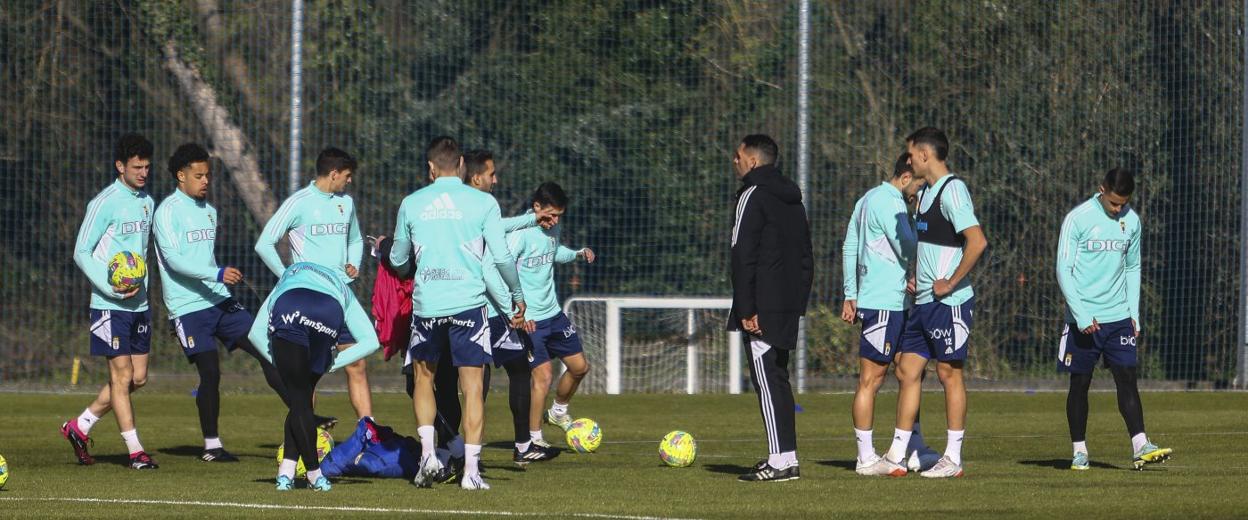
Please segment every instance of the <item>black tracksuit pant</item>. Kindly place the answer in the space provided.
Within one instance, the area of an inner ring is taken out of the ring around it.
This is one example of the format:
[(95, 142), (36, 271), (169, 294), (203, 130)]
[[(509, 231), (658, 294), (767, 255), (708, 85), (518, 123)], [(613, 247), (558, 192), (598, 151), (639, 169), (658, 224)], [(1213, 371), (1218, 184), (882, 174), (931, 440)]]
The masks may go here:
[(792, 350), (772, 347), (761, 339), (747, 336), (749, 340), (746, 353), (750, 356), (750, 375), (759, 403), (768, 445), (769, 454), (777, 454), (796, 450), (795, 405), (793, 394), (789, 379), (789, 360)]

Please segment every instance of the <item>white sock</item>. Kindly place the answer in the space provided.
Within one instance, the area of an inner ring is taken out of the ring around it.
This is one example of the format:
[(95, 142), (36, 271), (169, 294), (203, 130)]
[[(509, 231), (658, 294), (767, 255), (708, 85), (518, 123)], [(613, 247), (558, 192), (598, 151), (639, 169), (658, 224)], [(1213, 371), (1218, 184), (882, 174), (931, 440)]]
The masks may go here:
[(947, 446), (944, 455), (950, 458), (956, 465), (961, 465), (962, 461), (961, 456), (961, 451), (964, 435), (964, 430), (948, 430)]
[(544, 441), (541, 429), (537, 430), (530, 430), (530, 441)]
[(769, 454), (768, 460), (768, 464), (773, 468), (782, 470), (797, 465), (796, 452), (794, 451), (789, 451), (776, 454)]
[(875, 456), (873, 445), (873, 431), (869, 429), (867, 430), (860, 430), (856, 428), (854, 430), (857, 443), (858, 462), (867, 462), (873, 459)]
[(314, 470), (307, 471), (306, 476), (307, 479), (310, 484), (315, 483), (322, 475), (321, 469), (318, 466), (318, 469)]
[(120, 433), (126, 445), (128, 450), (131, 455), (144, 451), (138, 437), (137, 430), (125, 431)]
[(482, 446), (478, 444), (464, 444), (464, 455), (465, 461), (464, 474), (469, 477), (478, 475), (478, 462)]
[(297, 461), (284, 458), (280, 463), (278, 476), (284, 476), (293, 480), (295, 476), (297, 465)]
[(527, 452), (533, 442), (531, 440), (521, 443), (515, 443), (516, 450), (522, 453)]
[(900, 463), (904, 461), (910, 438), (912, 435), (912, 431), (908, 430), (895, 429), (893, 440), (889, 450), (884, 457), (895, 463)]
[(913, 452), (925, 446), (925, 443), (921, 432), (920, 423), (916, 421), (913, 423), (912, 434), (907, 448), (907, 452)]
[(1087, 446), (1085, 441), (1079, 441), (1077, 442), (1073, 442), (1073, 450), (1074, 454), (1083, 453), (1088, 454)]
[(1131, 438), (1132, 443), (1133, 447), (1133, 454), (1138, 452), (1149, 442), (1145, 433), (1141, 432)]
[(224, 446), (218, 437), (204, 437), (205, 450), (221, 448)]
[(417, 431), (421, 447), (422, 459), (435, 453), (435, 449), (436, 429), (432, 425), (428, 426), (418, 426)]
[(557, 400), (552, 402), (552, 407), (551, 405), (550, 411), (557, 415), (567, 414), (568, 408), (568, 403), (559, 403)]
[(89, 433), (90, 430), (100, 418), (93, 414), (89, 408), (84, 410), (77, 419), (77, 427), (84, 435)]
[(455, 458), (463, 458), (465, 455), (465, 444), (462, 435), (458, 435), (448, 443), (448, 448), (452, 457)]

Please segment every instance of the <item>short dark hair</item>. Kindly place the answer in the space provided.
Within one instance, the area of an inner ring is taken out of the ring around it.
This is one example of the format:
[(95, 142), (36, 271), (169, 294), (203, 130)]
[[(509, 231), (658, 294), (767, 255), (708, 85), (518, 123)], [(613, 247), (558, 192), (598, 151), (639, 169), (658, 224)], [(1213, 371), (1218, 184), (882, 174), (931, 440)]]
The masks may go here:
[(448, 170), (456, 167), (462, 155), (459, 143), (455, 139), (448, 136), (438, 136), (431, 140), (426, 150), (426, 157), (428, 161), (434, 164), (439, 168), (444, 170)]
[(346, 152), (340, 149), (333, 147), (328, 147), (321, 151), (318, 155), (316, 163), (316, 173), (319, 178), (327, 175), (333, 171), (338, 171), (355, 170), (357, 166), (357, 160)]
[(117, 161), (124, 163), (134, 156), (140, 159), (150, 159), (153, 154), (153, 146), (151, 142), (140, 134), (134, 133), (127, 133), (119, 138), (116, 148), (115, 157)]
[(480, 149), (467, 150), (463, 155), (465, 166), (464, 181), (468, 182), (475, 176), (485, 172), (487, 161), (495, 160), (491, 151)]
[(779, 159), (779, 151), (778, 146), (774, 140), (769, 136), (764, 134), (751, 134), (742, 139), (742, 143), (746, 149), (758, 155), (760, 162), (764, 165), (774, 164)]
[(912, 143), (916, 145), (927, 145), (933, 148), (937, 159), (944, 162), (948, 156), (949, 144), (946, 134), (940, 129), (933, 127), (925, 127), (917, 130), (906, 138), (906, 143)]
[(1135, 172), (1129, 168), (1119, 167), (1110, 170), (1106, 173), (1102, 185), (1106, 192), (1111, 192), (1121, 196), (1128, 197), (1133, 194), (1135, 186)]
[(532, 196), (532, 202), (540, 204), (544, 206), (552, 206), (557, 208), (566, 209), (569, 203), (569, 198), (560, 185), (554, 182), (548, 181), (542, 183), (534, 192)]
[(898, 178), (907, 173), (913, 173), (914, 171), (912, 166), (909, 161), (911, 155), (907, 152), (903, 152), (898, 158), (895, 163), (893, 171), (893, 178)]
[(191, 142), (180, 145), (169, 159), (169, 172), (176, 181), (177, 177), (177, 172), (182, 170), (192, 163), (210, 161), (209, 153), (201, 145)]

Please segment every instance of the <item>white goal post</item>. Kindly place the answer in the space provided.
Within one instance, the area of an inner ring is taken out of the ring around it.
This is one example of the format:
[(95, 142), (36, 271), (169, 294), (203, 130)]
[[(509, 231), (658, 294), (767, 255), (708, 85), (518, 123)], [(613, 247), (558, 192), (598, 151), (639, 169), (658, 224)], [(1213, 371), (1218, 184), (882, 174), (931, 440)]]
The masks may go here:
[[(612, 296), (578, 296), (567, 300), (562, 307), (577, 329), (592, 367), (581, 389), (619, 395), (623, 391), (680, 392), (691, 394), (710, 391), (742, 393), (742, 333), (724, 331), (725, 318), (731, 307), (731, 298), (628, 297)], [(676, 371), (683, 364), (683, 385), (679, 385), (682, 374)]]

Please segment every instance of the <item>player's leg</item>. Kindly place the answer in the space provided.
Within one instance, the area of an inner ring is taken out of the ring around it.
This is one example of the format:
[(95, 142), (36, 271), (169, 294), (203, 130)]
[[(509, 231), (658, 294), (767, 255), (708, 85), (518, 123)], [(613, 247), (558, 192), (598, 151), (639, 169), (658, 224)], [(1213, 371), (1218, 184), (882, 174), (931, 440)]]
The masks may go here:
[(195, 366), (200, 379), (196, 395), (196, 401), (204, 444), (204, 451), (201, 455), (201, 460), (208, 462), (235, 462), (239, 460), (224, 449), (219, 436), (220, 396), (219, 390), (221, 373), (219, 352), (214, 349), (192, 355), (190, 360)]
[[(372, 418), (372, 405), (371, 392), (368, 381), (366, 369), (366, 360), (362, 359), (344, 368), (346, 374), (349, 399), (357, 415), (357, 420), (366, 417)], [(339, 351), (344, 350), (354, 345), (355, 341), (348, 330), (343, 329), (337, 347)]]
[(744, 481), (784, 481), (799, 478), (794, 427), (794, 405), (787, 370), (788, 350), (775, 348), (759, 338), (751, 338), (749, 344), (751, 359), (750, 367), (751, 379), (759, 404), (768, 446), (768, 456), (765, 463), (757, 464), (751, 472), (738, 478)]
[(460, 488), (471, 490), (487, 490), (491, 487), (485, 482), (480, 473), (480, 454), (482, 449), (485, 418), (483, 390), (484, 372), (491, 361), (491, 342), (487, 311), (484, 307), (458, 313), (449, 328), (448, 337), (452, 361), (459, 374), (459, 388), (463, 396), (463, 408), (462, 431), (464, 438), (464, 465)]
[(906, 472), (906, 454), (909, 447), (914, 425), (917, 420), (922, 388), (922, 375), (931, 356), (930, 342), (925, 332), (925, 318), (930, 312), (929, 304), (916, 306), (907, 313), (898, 341), (898, 352), (894, 376), (898, 379), (899, 387), (895, 429), (890, 447), (882, 458), (882, 463), (892, 465), (885, 468), (877, 468), (872, 474), (884, 474), (892, 476), (904, 476)]
[(461, 431), (461, 425), (463, 418), (463, 410), (460, 401), (460, 391), (459, 372), (453, 364), (452, 357), (448, 346), (441, 355), (434, 377), (434, 395), (438, 412), (435, 421), (438, 438), (438, 447), (449, 451), (452, 459), (460, 460), (464, 457), (463, 445), (464, 441)]
[(527, 450), (530, 440), (529, 429), (529, 414), (531, 406), (531, 389), (532, 375), (527, 361), (522, 356), (503, 365), (509, 377), (508, 396), (508, 403), (513, 419), (513, 426), (514, 440), (517, 450), (522, 452)]
[(556, 425), (566, 430), (572, 424), (572, 418), (568, 412), (568, 406), (580, 383), (589, 372), (591, 366), (583, 353), (583, 347), (576, 329), (566, 315), (561, 312), (547, 321), (544, 326), (547, 330), (545, 346), (549, 356), (560, 358), (566, 367), (560, 379), (556, 391), (556, 396), (546, 416), (546, 422)]
[(545, 413), (545, 400), (549, 392), (553, 377), (553, 370), (550, 355), (546, 349), (547, 331), (540, 328), (531, 334), (523, 335), (522, 339), (527, 342), (532, 358), (530, 397), (530, 421), (529, 425), (531, 441), (540, 445), (549, 446), (544, 440), (542, 432), (542, 425)]
[(1066, 405), (1066, 411), (1073, 454), (1071, 466), (1071, 470), (1086, 470), (1090, 468), (1089, 453), (1086, 441), (1086, 433), (1089, 409), (1088, 393), (1093, 379), (1093, 372), (1100, 356), (1091, 336), (1084, 334), (1074, 324), (1064, 324), (1059, 341), (1057, 369), (1059, 373), (1070, 373), (1070, 383)]
[(297, 462), (302, 459), (310, 484), (316, 484), (320, 479), (319, 461), (316, 452), (316, 428), (312, 413), (312, 396), (314, 392), (309, 347), (291, 342), (281, 338), (274, 338), (271, 348), (275, 366), (279, 372), (287, 392), (290, 403), (285, 422), (285, 447), (283, 460), (279, 466), (278, 490), (290, 489), (283, 484), (293, 481)]
[(148, 312), (130, 313), (120, 316), (114, 312), (114, 331), (120, 330), (119, 356), (109, 358), (110, 370), (110, 399), (118, 426), (130, 456), (130, 467), (136, 469), (154, 469), (158, 467), (144, 449), (139, 439), (131, 395), (147, 383), (148, 354), (150, 347), (150, 323)]
[(946, 417), (948, 432), (945, 454), (938, 463), (930, 469), (921, 473), (923, 477), (934, 478), (958, 477), (963, 475), (961, 450), (965, 434), (967, 402), (963, 367), (968, 351), (974, 301), (973, 297), (960, 305), (952, 306), (937, 302), (931, 302), (931, 311), (925, 318), (926, 334), (932, 346), (931, 354), (937, 361), (937, 373), (945, 392)]
[(904, 313), (897, 313), (895, 318), (889, 311), (868, 309), (858, 309), (858, 316), (862, 328), (859, 341), (860, 376), (851, 409), (851, 414), (857, 445), (857, 469), (861, 473), (864, 467), (874, 464), (878, 458), (873, 446), (873, 417), (876, 394), (883, 383), (892, 352), (892, 348), (895, 338), (888, 337), (889, 322), (895, 319), (899, 321), (904, 317)]
[(258, 361), (267, 385), (277, 394), (283, 403), (288, 407), (290, 403), (280, 376), (276, 368), (266, 359), (261, 355), (253, 344), (244, 337), (238, 340), (235, 346)]
[(1138, 389), (1138, 360), (1135, 327), (1130, 318), (1103, 325), (1094, 335), (1095, 343), (1102, 351), (1113, 375), (1116, 389), (1118, 407), (1125, 423), (1132, 442), (1133, 454), (1133, 464), (1136, 469), (1141, 469), (1147, 464), (1164, 462), (1169, 459), (1173, 449), (1159, 447), (1148, 440), (1145, 430), (1142, 405)]

